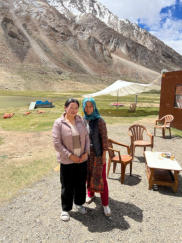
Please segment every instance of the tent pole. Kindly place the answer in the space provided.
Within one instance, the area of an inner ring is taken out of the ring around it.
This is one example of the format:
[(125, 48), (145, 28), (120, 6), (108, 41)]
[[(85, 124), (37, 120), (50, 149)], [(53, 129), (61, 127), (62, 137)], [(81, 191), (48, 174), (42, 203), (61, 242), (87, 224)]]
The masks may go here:
[(135, 102), (137, 105), (137, 100), (138, 96), (136, 93)]
[(118, 88), (117, 95), (117, 109), (118, 107), (118, 96), (119, 90)]

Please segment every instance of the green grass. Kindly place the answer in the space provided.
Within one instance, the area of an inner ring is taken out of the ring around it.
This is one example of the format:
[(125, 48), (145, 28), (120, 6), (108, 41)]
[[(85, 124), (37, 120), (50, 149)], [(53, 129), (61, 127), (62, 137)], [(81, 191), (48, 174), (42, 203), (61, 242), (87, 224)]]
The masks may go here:
[(104, 109), (106, 110), (100, 109), (100, 113), (103, 117), (107, 124), (122, 123), (128, 123), (130, 124), (137, 121), (138, 120), (140, 120), (145, 117), (153, 117), (153, 116), (157, 117), (158, 113), (158, 108), (136, 108), (138, 109), (134, 112), (130, 112), (129, 113), (128, 108), (124, 107), (117, 109)]
[(157, 116), (158, 114), (158, 108), (152, 107), (144, 108), (146, 107), (141, 108), (137, 108), (135, 112), (132, 112), (128, 111), (128, 107), (122, 107), (118, 109), (111, 109), (113, 108), (107, 109), (100, 109), (100, 114), (106, 117), (133, 117), (137, 118), (135, 117), (153, 116)]
[(46, 91), (31, 91), (27, 90), (23, 91), (11, 90), (0, 90), (0, 96), (18, 96), (22, 97), (22, 96), (26, 98), (26, 97), (41, 98), (50, 98), (48, 97), (55, 98), (60, 98), (60, 99), (64, 98), (69, 97), (70, 93), (71, 95), (74, 93), (70, 92), (62, 93), (58, 92)]
[(0, 137), (0, 145), (3, 144), (3, 139), (4, 138)]
[[(24, 131), (29, 132), (50, 131), (52, 128), (54, 120), (61, 116), (64, 110), (64, 104), (67, 98), (72, 97), (78, 98), (81, 103), (82, 99), (82, 95), (89, 92), (85, 91), (69, 92), (64, 93), (54, 92), (26, 91), (0, 91), (0, 127), (5, 130), (12, 131)], [(18, 193), (19, 190), (33, 183), (49, 173), (56, 165), (56, 159), (50, 156), (49, 158), (43, 159), (33, 160), (28, 163), (21, 163), (21, 165), (7, 163), (8, 159), (8, 154), (0, 157), (0, 200), (8, 200)], [(130, 124), (144, 118), (158, 118), (160, 94), (157, 92), (152, 92), (150, 93), (143, 93), (138, 96), (138, 103), (136, 112), (129, 112), (129, 105), (135, 101), (135, 95), (132, 95), (123, 97), (119, 97), (119, 102), (124, 104), (124, 106), (119, 108), (111, 106), (111, 103), (116, 102), (116, 97), (112, 96), (101, 96), (95, 98), (100, 113), (108, 124), (120, 123)], [(37, 100), (47, 100), (45, 99), (51, 100), (55, 106), (54, 108), (35, 109), (30, 115), (26, 116), (24, 114), (28, 109), (30, 102)], [(3, 119), (2, 117), (5, 112), (14, 112), (15, 114), (11, 119)], [(172, 128), (172, 135), (182, 137), (182, 131)], [(37, 110), (43, 110), (46, 112), (38, 115)], [(79, 115), (83, 115), (82, 108), (80, 107)], [(4, 141), (0, 136), (0, 146)]]
[[(0, 125), (4, 130), (21, 131), (44, 131), (52, 129), (53, 122), (56, 118), (60, 117), (64, 110), (64, 104), (66, 99), (70, 97), (78, 98), (81, 104), (82, 99), (82, 95), (90, 92), (82, 91), (62, 93), (51, 92), (31, 91), (0, 91), (0, 101), (4, 100), (0, 104)], [(148, 93), (143, 93), (138, 96), (138, 106), (135, 112), (129, 112), (129, 104), (135, 101), (135, 95), (119, 97), (119, 102), (124, 104), (124, 107), (117, 108), (110, 105), (116, 101), (116, 97), (107, 95), (108, 96), (103, 96), (95, 97), (98, 109), (105, 120), (108, 124), (119, 123), (132, 123), (145, 117), (157, 117), (158, 115), (159, 109), (157, 105), (159, 104), (160, 94), (157, 92), (152, 92)], [(31, 100), (43, 100), (48, 99), (52, 101), (55, 106), (54, 108), (48, 108), (40, 109), (46, 112), (42, 114), (38, 114), (36, 109), (32, 111), (30, 115), (26, 116), (24, 114), (28, 109)], [(5, 112), (15, 112), (15, 114), (12, 118), (8, 119), (2, 119), (2, 117)], [(181, 136), (181, 131), (177, 129), (173, 129), (173, 134)], [(79, 114), (83, 114), (81, 106)], [(142, 107), (139, 105), (142, 104)]]
[(172, 128), (172, 134), (175, 136), (181, 137), (182, 139), (182, 130), (176, 129), (177, 128)]
[(43, 160), (35, 160), (31, 162), (24, 165), (22, 164), (18, 166), (15, 164), (8, 164), (4, 163), (4, 158), (0, 157), (0, 175), (1, 173), (0, 182), (0, 201), (8, 200), (18, 193), (19, 190), (24, 188), (26, 186), (30, 185), (36, 181), (40, 180), (42, 178), (50, 172), (56, 165), (56, 163), (55, 158), (47, 158)]
[[(149, 93), (143, 93), (139, 95), (138, 94), (137, 102), (138, 100), (138, 105), (140, 105), (140, 103), (146, 103), (159, 104), (160, 100), (160, 94), (157, 92), (153, 92)], [(105, 108), (105, 105), (110, 105), (112, 103), (117, 101), (117, 97), (108, 95), (106, 96), (101, 96), (95, 97), (95, 99), (97, 103), (97, 105), (104, 106)], [(130, 103), (134, 103), (136, 98), (136, 95), (127, 95), (129, 96), (124, 96), (118, 97), (118, 102), (122, 103), (122, 102), (126, 103), (124, 102)]]
[[(0, 125), (4, 130), (21, 131), (45, 131), (51, 129), (52, 126), (55, 119), (59, 117), (61, 115), (58, 113), (52, 113), (47, 110), (45, 113), (39, 114), (35, 111), (30, 114), (26, 116), (19, 112), (19, 113), (16, 112), (14, 116), (12, 118), (8, 119), (4, 119), (0, 120)], [(1, 117), (3, 115), (1, 114), (0, 114)]]
[[(77, 92), (69, 93), (41, 92), (23, 91), (22, 93), (19, 91), (6, 91), (7, 96), (4, 95), (0, 97), (0, 100), (4, 100), (0, 104), (0, 117), (2, 117), (5, 112), (14, 112), (15, 114), (11, 119), (0, 119), (0, 125), (4, 130), (23, 131), (42, 131), (51, 130), (54, 120), (59, 117), (63, 113), (65, 100), (70, 97), (77, 97), (81, 102), (83, 93)], [(122, 99), (122, 102), (130, 102), (124, 105), (126, 106), (120, 108), (112, 107), (111, 104), (116, 97), (113, 97), (108, 95), (106, 96), (96, 97), (97, 106), (101, 114), (109, 124), (120, 121), (121, 122), (132, 121), (135, 119), (147, 116), (158, 116), (158, 108), (154, 107), (140, 107), (139, 101), (137, 111), (133, 113), (128, 111), (130, 103), (134, 98), (134, 96), (119, 97)], [(36, 101), (37, 99), (41, 100), (45, 100), (46, 98), (52, 101), (55, 106), (54, 108), (46, 108), (36, 109), (32, 111), (30, 115), (26, 116), (24, 114), (28, 109), (29, 105), (32, 100)], [(146, 103), (147, 101), (151, 102), (153, 94), (143, 94)], [(46, 112), (38, 115), (37, 110), (43, 110)], [(157, 93), (153, 103), (157, 102), (159, 94)], [(121, 117), (126, 119), (119, 120), (117, 121), (116, 117), (120, 118)], [(80, 106), (80, 114), (82, 114), (82, 109)], [(19, 92), (21, 95), (19, 96)]]

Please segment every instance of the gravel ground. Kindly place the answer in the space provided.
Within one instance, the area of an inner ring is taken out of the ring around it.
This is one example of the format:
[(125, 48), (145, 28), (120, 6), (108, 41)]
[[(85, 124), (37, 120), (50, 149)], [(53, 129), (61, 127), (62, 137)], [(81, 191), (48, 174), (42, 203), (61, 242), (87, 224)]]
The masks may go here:
[[(74, 208), (71, 213), (71, 220), (68, 222), (61, 222), (60, 217), (61, 208), (60, 205), (60, 193), (59, 172), (52, 172), (49, 176), (38, 182), (31, 187), (25, 189), (15, 198), (8, 203), (1, 205), (0, 210), (0, 242), (6, 243), (19, 242), (76, 242), (128, 242), (171, 242), (182, 242), (182, 231), (181, 227), (182, 223), (182, 177), (180, 173), (179, 178), (179, 188), (177, 193), (173, 193), (170, 187), (161, 187), (156, 191), (152, 190), (148, 190), (148, 184), (145, 171), (145, 167), (142, 149), (137, 148), (135, 157), (133, 163), (133, 175), (129, 177), (129, 165), (127, 168), (124, 185), (120, 184), (120, 170), (119, 165), (115, 175), (110, 170), (110, 176), (108, 180), (109, 188), (110, 205), (112, 212), (112, 216), (108, 218), (104, 217), (99, 194), (96, 194), (96, 200), (87, 207), (88, 211), (87, 215), (80, 215)], [(159, 151), (167, 151), (174, 152), (178, 160), (182, 167), (182, 139), (177, 137), (172, 137), (172, 139), (164, 139), (159, 136), (156, 136), (154, 150)], [(121, 142), (130, 143), (127, 135), (128, 125), (108, 125), (109, 137)], [(145, 124), (153, 133), (151, 124)], [(157, 131), (158, 135), (161, 135), (161, 131)]]

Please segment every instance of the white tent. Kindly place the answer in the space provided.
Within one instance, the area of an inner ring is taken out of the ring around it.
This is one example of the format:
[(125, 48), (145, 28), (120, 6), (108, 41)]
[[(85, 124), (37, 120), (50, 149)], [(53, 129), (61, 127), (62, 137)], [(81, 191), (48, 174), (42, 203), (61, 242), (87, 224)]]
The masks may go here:
[(112, 84), (104, 89), (95, 93), (83, 95), (83, 97), (93, 97), (102, 95), (106, 95), (108, 94), (114, 96), (124, 96), (133, 94), (137, 94), (151, 90), (156, 89), (154, 90), (159, 90), (160, 86), (153, 83), (155, 82), (153, 82), (149, 84), (143, 84), (131, 82), (129, 82), (121, 80), (117, 80)]

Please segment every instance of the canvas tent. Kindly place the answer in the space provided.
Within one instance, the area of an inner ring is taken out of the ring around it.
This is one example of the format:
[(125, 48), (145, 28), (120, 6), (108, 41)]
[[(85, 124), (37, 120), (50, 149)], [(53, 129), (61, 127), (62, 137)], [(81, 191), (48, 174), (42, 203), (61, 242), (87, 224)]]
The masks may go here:
[(104, 89), (95, 93), (83, 95), (83, 97), (93, 97), (103, 95), (109, 95), (107, 94), (114, 96), (124, 96), (133, 94), (137, 94), (151, 90), (158, 90), (160, 89), (160, 85), (157, 85), (153, 82), (149, 84), (145, 84), (130, 82), (122, 80), (117, 80), (112, 84)]
[(36, 108), (50, 108), (54, 107), (54, 106), (51, 101), (50, 103), (48, 100), (44, 101), (39, 100), (35, 102), (31, 102), (29, 108), (29, 110), (34, 110)]
[(44, 101), (40, 100), (37, 100), (35, 106), (35, 108), (50, 108), (54, 107), (52, 103), (53, 102), (47, 101), (49, 100)]
[(34, 110), (35, 108), (36, 102), (31, 102), (29, 106), (29, 110)]

